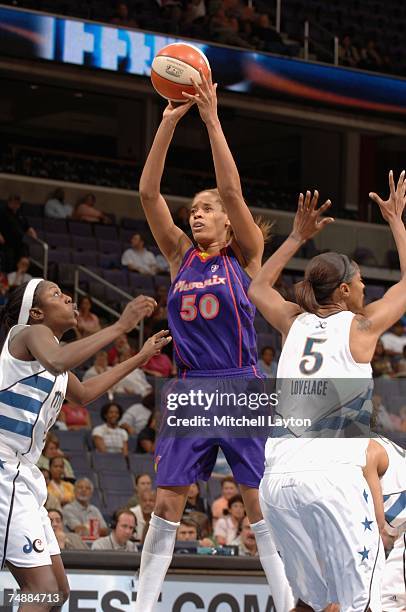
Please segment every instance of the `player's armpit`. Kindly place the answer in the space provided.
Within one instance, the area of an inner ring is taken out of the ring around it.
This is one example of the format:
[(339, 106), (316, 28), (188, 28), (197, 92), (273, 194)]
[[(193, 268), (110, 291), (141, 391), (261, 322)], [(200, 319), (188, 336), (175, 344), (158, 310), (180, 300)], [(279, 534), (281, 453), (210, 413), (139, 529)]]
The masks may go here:
[(377, 338), (386, 331), (400, 319), (404, 314), (406, 310), (406, 278), (404, 278), (388, 290), (385, 294), (382, 299), (376, 301), (366, 306), (363, 312), (363, 318), (369, 322), (369, 327), (361, 329), (359, 331), (365, 331), (372, 334)]

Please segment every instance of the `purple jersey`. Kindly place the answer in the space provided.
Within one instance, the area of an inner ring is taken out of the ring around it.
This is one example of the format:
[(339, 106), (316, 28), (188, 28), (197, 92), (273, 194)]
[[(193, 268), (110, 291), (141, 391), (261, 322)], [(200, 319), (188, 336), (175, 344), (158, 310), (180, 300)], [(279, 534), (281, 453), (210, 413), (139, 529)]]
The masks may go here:
[(181, 370), (226, 370), (257, 365), (256, 333), (254, 327), (255, 308), (248, 298), (247, 293), (250, 280), (241, 266), (231, 247), (224, 248), (217, 255), (209, 256), (193, 247), (186, 252), (182, 264), (168, 294), (168, 319), (174, 346), (176, 363)]

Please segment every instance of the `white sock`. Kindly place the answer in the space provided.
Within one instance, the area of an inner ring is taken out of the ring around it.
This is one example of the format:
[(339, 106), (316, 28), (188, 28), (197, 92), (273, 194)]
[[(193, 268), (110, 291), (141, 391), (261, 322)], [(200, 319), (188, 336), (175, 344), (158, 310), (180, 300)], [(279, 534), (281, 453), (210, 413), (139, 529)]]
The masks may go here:
[(294, 599), (291, 588), (287, 579), (283, 563), (278, 553), (270, 532), (264, 519), (250, 526), (254, 530), (260, 560), (270, 588), (275, 607), (277, 612), (288, 612), (295, 607)]
[(172, 559), (176, 537), (176, 532), (180, 523), (171, 522), (159, 517), (152, 513), (142, 552), (140, 570), (135, 608), (135, 612), (153, 612), (160, 593), (168, 569)]

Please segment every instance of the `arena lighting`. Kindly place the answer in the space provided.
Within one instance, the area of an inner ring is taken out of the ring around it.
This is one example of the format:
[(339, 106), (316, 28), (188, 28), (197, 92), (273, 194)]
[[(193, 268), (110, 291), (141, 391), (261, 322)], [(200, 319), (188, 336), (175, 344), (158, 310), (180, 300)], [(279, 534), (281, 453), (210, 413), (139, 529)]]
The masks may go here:
[[(250, 51), (191, 41), (204, 52), (212, 66), (215, 79), (223, 89), (265, 97), (304, 102), (365, 113), (370, 112), (381, 115), (406, 115), (406, 80), (395, 77)], [(139, 76), (150, 76), (153, 58), (163, 46), (182, 40), (178, 38), (78, 20), (69, 19), (9, 8), (0, 8), (0, 54), (31, 59), (40, 59)]]

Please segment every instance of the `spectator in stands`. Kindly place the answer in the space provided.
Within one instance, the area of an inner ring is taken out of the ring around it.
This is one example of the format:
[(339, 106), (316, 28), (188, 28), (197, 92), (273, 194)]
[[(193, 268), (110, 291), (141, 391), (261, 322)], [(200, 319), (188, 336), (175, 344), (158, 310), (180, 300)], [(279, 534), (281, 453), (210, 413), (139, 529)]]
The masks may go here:
[(177, 530), (176, 536), (176, 540), (180, 542), (193, 541), (198, 541), (199, 530), (198, 525), (194, 521), (186, 517), (181, 519), (180, 524)]
[(131, 239), (131, 248), (125, 250), (121, 259), (121, 264), (127, 267), (129, 271), (133, 271), (147, 275), (153, 275), (157, 273), (158, 269), (155, 257), (153, 253), (144, 248), (145, 242), (143, 236), (139, 233), (135, 233)]
[(138, 435), (147, 425), (155, 406), (155, 396), (153, 392), (151, 392), (143, 398), (142, 402), (132, 404), (124, 413), (119, 423), (119, 426), (126, 430), (129, 435), (132, 436)]
[(156, 492), (151, 490), (151, 491), (146, 490), (139, 494), (139, 504), (134, 507), (129, 508), (134, 514), (136, 518), (136, 526), (135, 538), (137, 541), (141, 541), (146, 527), (149, 523), (154, 507), (156, 499)]
[(83, 376), (82, 382), (103, 373), (111, 369), (108, 363), (108, 353), (104, 350), (100, 350), (95, 356), (93, 365), (87, 369)]
[(258, 39), (259, 43), (258, 47), (267, 52), (286, 54), (289, 48), (284, 44), (280, 34), (273, 28), (268, 14), (263, 13), (256, 16), (256, 17), (252, 31), (253, 35)]
[(135, 516), (131, 510), (125, 509), (121, 509), (116, 512), (113, 518), (111, 535), (97, 539), (92, 545), (92, 550), (112, 550), (133, 552), (137, 551), (137, 546), (135, 542), (131, 541), (137, 526), (137, 521)]
[(27, 282), (33, 278), (28, 272), (30, 265), (30, 261), (27, 256), (23, 256), (18, 260), (17, 265), (17, 269), (11, 272), (7, 275), (7, 279), (10, 290), (11, 290)]
[[(47, 499), (44, 505), (47, 510), (51, 509), (49, 508), (54, 508), (60, 510), (62, 509), (61, 505), (59, 501), (56, 496), (53, 495), (48, 492), (47, 497)], [(47, 488), (50, 481), (50, 473), (48, 469), (44, 468), (39, 468), (42, 473), (44, 477)]]
[(124, 354), (131, 354), (131, 356), (134, 354), (128, 341), (127, 334), (122, 334), (116, 339), (112, 348), (108, 352), (108, 362), (109, 366), (113, 366), (120, 362), (121, 356)]
[(226, 476), (222, 481), (221, 491), (222, 495), (217, 499), (213, 502), (211, 510), (213, 518), (213, 523), (215, 526), (215, 521), (224, 516), (224, 511), (228, 509), (228, 503), (231, 498), (239, 494), (238, 486), (233, 477), (231, 476)]
[(104, 213), (96, 208), (96, 198), (94, 194), (88, 192), (84, 197), (80, 198), (75, 207), (72, 217), (74, 220), (95, 223), (100, 223), (111, 224), (111, 219)]
[(187, 515), (187, 517), (195, 522), (199, 527), (198, 531), (200, 538), (200, 546), (208, 546), (210, 547), (217, 546), (217, 542), (212, 532), (211, 522), (207, 514), (200, 512), (194, 511)]
[(134, 19), (130, 18), (129, 8), (126, 2), (119, 2), (116, 7), (116, 12), (112, 19), (111, 18), (111, 23), (119, 26), (130, 27), (135, 27), (133, 28), (139, 27), (137, 23)]
[(4, 272), (0, 271), (0, 306), (4, 305), (6, 302), (9, 289), (8, 278), (6, 274)]
[(59, 508), (48, 508), (48, 514), (56, 539), (61, 550), (86, 550), (87, 546), (76, 533), (66, 533), (64, 529), (63, 516)]
[(261, 351), (261, 357), (258, 363), (263, 373), (269, 378), (276, 378), (277, 370), (277, 364), (275, 360), (275, 351), (273, 347), (269, 346), (264, 346)]
[(361, 58), (358, 50), (356, 46), (352, 44), (350, 36), (347, 33), (340, 42), (339, 47), (339, 64), (350, 67), (356, 67), (359, 65)]
[(245, 509), (241, 495), (234, 495), (228, 502), (228, 514), (218, 519), (214, 528), (214, 534), (220, 546), (221, 545), (230, 545), (239, 534), (242, 520), (245, 515)]
[(399, 423), (397, 429), (401, 432), (406, 433), (406, 405), (402, 406), (399, 410)]
[(137, 445), (136, 452), (140, 454), (144, 454), (149, 453), (153, 454), (155, 452), (155, 448), (157, 425), (157, 418), (155, 413), (152, 413), (149, 418), (146, 427), (140, 431), (137, 440)]
[(17, 262), (21, 257), (28, 255), (28, 248), (23, 242), (24, 234), (32, 238), (37, 239), (37, 234), (35, 229), (31, 227), (28, 221), (21, 211), (21, 199), (19, 195), (15, 194), (9, 196), (7, 203), (6, 208), (0, 212), (0, 245), (3, 245), (5, 270), (7, 272), (15, 270)]
[(128, 454), (128, 433), (118, 425), (123, 414), (123, 410), (121, 406), (114, 402), (109, 402), (102, 407), (100, 415), (105, 424), (93, 428), (92, 437), (97, 450), (100, 452), (121, 453), (126, 457)]
[(77, 326), (76, 330), (77, 336), (82, 338), (93, 334), (100, 330), (101, 326), (99, 318), (96, 314), (91, 311), (93, 306), (91, 298), (86, 295), (80, 298), (78, 307), (79, 311), (79, 315), (77, 319)]
[(69, 400), (65, 400), (61, 410), (61, 414), (63, 414), (66, 425), (68, 430), (90, 429), (91, 427), (91, 422), (90, 415), (86, 407), (74, 403)]
[(403, 349), (402, 358), (397, 361), (396, 366), (396, 377), (402, 377), (400, 378), (406, 377), (406, 344)]
[(377, 49), (375, 39), (369, 38), (365, 46), (361, 50), (361, 56), (360, 67), (367, 70), (378, 70), (382, 67), (384, 63), (383, 59)]
[(381, 338), (382, 343), (384, 347), (386, 355), (391, 356), (399, 356), (403, 354), (403, 349), (406, 344), (406, 336), (404, 333), (404, 328), (402, 322), (398, 321), (392, 328), (392, 330), (383, 334)]
[(70, 463), (66, 457), (65, 458), (63, 452), (60, 448), (59, 438), (52, 432), (48, 432), (46, 439), (45, 445), (37, 465), (40, 469), (43, 468), (49, 470), (50, 464), (50, 460), (55, 457), (62, 457), (64, 462), (64, 474), (66, 480), (75, 480), (75, 475), (73, 469)]
[(145, 491), (152, 491), (152, 480), (149, 474), (145, 473), (141, 473), (143, 474), (138, 474), (135, 478), (135, 482), (134, 493), (128, 501), (126, 506), (130, 508), (139, 505), (139, 498), (141, 494)]
[(256, 542), (255, 535), (251, 527), (250, 522), (247, 516), (242, 519), (241, 526), (241, 531), (239, 535), (230, 544), (238, 546), (239, 556), (258, 556), (258, 551)]
[(187, 515), (193, 512), (199, 512), (207, 514), (207, 507), (204, 499), (200, 495), (200, 486), (198, 482), (191, 484), (190, 486), (185, 507), (184, 514)]
[[(188, 0), (185, 10), (184, 21), (186, 23), (191, 23), (206, 16), (206, 6), (204, 0)], [(178, 225), (178, 224), (175, 220), (175, 224)]]
[(48, 492), (54, 495), (59, 501), (62, 506), (73, 501), (74, 499), (74, 485), (64, 479), (64, 461), (63, 457), (53, 457), (49, 463), (50, 481), (48, 485)]
[(164, 378), (167, 378), (171, 376), (173, 369), (173, 364), (169, 357), (165, 353), (161, 353), (153, 356), (142, 368), (145, 373), (152, 376)]
[(383, 376), (384, 377), (389, 377), (393, 375), (392, 363), (385, 351), (383, 344), (380, 339), (377, 343), (374, 355), (372, 359), (371, 364), (373, 372), (373, 377), (376, 378)]
[(65, 193), (62, 188), (58, 188), (50, 194), (45, 206), (44, 212), (46, 217), (56, 219), (65, 219), (71, 217), (73, 212), (73, 207), (69, 204), (65, 202)]
[[(152, 391), (152, 386), (148, 381), (145, 374), (141, 368), (136, 368), (118, 383), (115, 387), (115, 393), (134, 394), (143, 397)], [(129, 359), (132, 355), (132, 349), (122, 353), (119, 358), (120, 363)]]
[(108, 529), (104, 519), (99, 509), (94, 505), (90, 503), (94, 490), (94, 484), (87, 478), (79, 478), (75, 484), (74, 489), (75, 501), (65, 505), (63, 509), (63, 516), (66, 527), (72, 531), (82, 536), (87, 536), (90, 532), (90, 519), (95, 519), (99, 521), (99, 534), (103, 536), (108, 534)]

